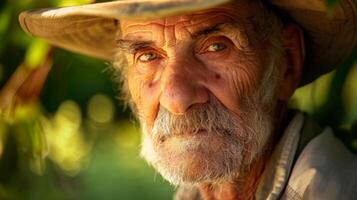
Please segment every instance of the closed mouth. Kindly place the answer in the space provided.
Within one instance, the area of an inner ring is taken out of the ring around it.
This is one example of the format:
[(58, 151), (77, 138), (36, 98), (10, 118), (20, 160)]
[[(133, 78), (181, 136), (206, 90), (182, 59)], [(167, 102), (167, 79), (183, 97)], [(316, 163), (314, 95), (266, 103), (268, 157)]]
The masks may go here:
[(173, 137), (192, 137), (200, 135), (207, 135), (208, 133), (207, 129), (203, 129), (203, 128), (201, 129), (195, 130), (179, 131), (181, 132), (176, 131), (172, 132), (168, 135), (163, 135), (158, 137), (158, 139), (161, 141), (159, 142), (163, 142), (167, 139)]

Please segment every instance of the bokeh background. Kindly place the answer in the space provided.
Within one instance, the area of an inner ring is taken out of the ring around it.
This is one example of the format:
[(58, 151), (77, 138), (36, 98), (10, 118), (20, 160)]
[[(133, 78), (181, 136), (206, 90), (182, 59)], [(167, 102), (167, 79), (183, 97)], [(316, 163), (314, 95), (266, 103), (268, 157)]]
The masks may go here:
[[(26, 9), (76, 5), (93, 2), (92, 0), (0, 0), (0, 167), (0, 199), (11, 200), (78, 200), (151, 199), (171, 199), (174, 188), (169, 185), (150, 167), (139, 157), (140, 141), (139, 127), (133, 122), (130, 112), (118, 98), (120, 90), (113, 79), (114, 75), (108, 63), (54, 48), (43, 41), (26, 35), (20, 28), (17, 19), (20, 12)], [(336, 134), (352, 151), (357, 152), (357, 68), (355, 64), (357, 52), (355, 49), (353, 54), (333, 72), (323, 76), (311, 84), (297, 90), (289, 106), (305, 111), (323, 125), (329, 125), (334, 129)], [(328, 0), (327, 3), (331, 8), (337, 0)]]

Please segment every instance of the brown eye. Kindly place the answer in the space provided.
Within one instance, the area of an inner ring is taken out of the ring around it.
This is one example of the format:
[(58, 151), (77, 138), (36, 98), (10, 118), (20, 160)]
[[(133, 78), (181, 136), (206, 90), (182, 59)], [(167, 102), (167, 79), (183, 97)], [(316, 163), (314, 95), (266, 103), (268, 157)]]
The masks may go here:
[(223, 43), (214, 43), (210, 45), (207, 49), (208, 52), (218, 52), (223, 50), (227, 48), (227, 46)]
[(149, 62), (154, 60), (157, 59), (158, 56), (156, 56), (158, 55), (152, 52), (149, 52), (141, 54), (138, 58), (139, 61), (144, 62)]

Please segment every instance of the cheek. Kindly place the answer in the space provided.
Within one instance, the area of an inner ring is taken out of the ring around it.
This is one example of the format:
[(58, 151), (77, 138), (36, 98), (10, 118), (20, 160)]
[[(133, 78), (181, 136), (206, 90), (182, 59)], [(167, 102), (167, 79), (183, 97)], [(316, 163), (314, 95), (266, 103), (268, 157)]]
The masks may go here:
[(141, 89), (142, 81), (136, 77), (135, 76), (133, 72), (129, 68), (128, 77), (128, 86), (132, 100), (135, 104), (137, 107), (139, 103), (140, 105), (141, 98), (140, 93)]
[(148, 127), (147, 128), (151, 127), (155, 119), (159, 105), (158, 97), (159, 95), (159, 87), (157, 83), (151, 79), (146, 76), (141, 75), (141, 74), (134, 70), (132, 70), (128, 75), (128, 84), (130, 92), (132, 96), (133, 103), (135, 104), (140, 119), (144, 120)]
[(229, 59), (215, 61), (215, 63), (209, 63), (210, 69), (215, 72), (213, 77), (212, 75), (209, 82), (208, 80), (208, 87), (217, 98), (228, 108), (235, 113), (239, 115), (242, 100), (248, 96), (252, 96), (256, 91), (257, 85), (260, 78), (260, 73), (259, 68), (260, 64), (256, 60), (258, 59), (249, 58), (249, 60), (246, 58), (243, 59), (242, 56), (238, 56), (234, 57), (230, 57)]
[(229, 70), (229, 73), (225, 75), (229, 78), (228, 79), (230, 88), (235, 91), (236, 94), (239, 94), (240, 97), (245, 96), (252, 96), (256, 91), (257, 86), (260, 75), (259, 76), (259, 71), (257, 67), (257, 64), (247, 61), (243, 62), (242, 62), (233, 69)]

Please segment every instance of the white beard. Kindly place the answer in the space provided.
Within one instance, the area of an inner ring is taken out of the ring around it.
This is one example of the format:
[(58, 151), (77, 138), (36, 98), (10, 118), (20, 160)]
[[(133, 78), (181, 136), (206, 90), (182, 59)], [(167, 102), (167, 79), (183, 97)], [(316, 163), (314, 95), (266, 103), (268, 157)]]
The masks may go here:
[[(143, 127), (142, 145), (141, 154), (149, 163), (153, 165), (164, 178), (174, 185), (179, 185), (185, 183), (214, 182), (224, 181), (236, 175), (250, 165), (259, 154), (262, 153), (273, 131), (273, 121), (271, 115), (260, 110), (256, 110), (249, 116), (245, 116), (240, 125), (245, 127), (235, 128), (235, 134), (230, 134), (211, 132), (208, 140), (187, 140), (176, 142), (178, 145), (171, 148), (161, 144), (159, 138), (154, 136), (157, 132), (151, 134)], [(171, 156), (176, 155), (183, 159), (172, 163)], [(217, 138), (214, 142), (210, 142), (213, 138)], [(233, 121), (230, 119), (223, 119), (226, 121)], [(195, 170), (194, 174), (189, 170)]]

